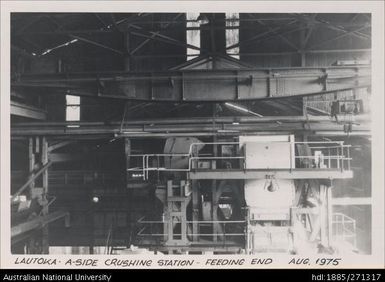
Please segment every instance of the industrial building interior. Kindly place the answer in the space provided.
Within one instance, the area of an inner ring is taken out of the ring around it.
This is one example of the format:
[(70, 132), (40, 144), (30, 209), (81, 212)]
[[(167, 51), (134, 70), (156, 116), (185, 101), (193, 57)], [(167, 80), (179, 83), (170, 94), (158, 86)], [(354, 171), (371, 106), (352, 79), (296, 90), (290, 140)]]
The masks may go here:
[(13, 254), (246, 254), (271, 253), (306, 254), (372, 254), (370, 97), (371, 93), (371, 15), (362, 13), (347, 14), (337, 13), (184, 13), (11, 13), (11, 246)]

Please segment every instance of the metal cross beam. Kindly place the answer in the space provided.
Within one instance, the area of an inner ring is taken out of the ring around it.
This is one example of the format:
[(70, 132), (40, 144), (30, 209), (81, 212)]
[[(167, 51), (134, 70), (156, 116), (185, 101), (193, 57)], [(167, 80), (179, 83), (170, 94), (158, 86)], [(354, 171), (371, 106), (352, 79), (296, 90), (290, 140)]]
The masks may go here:
[(11, 101), (11, 115), (20, 116), (33, 119), (44, 120), (46, 119), (47, 113), (42, 109), (29, 105), (28, 105), (14, 101)]
[[(130, 55), (132, 55), (136, 53), (138, 51), (149, 42), (158, 35), (161, 34), (161, 31), (158, 31), (151, 35), (151, 37), (152, 39), (149, 38), (144, 40), (144, 41), (137, 46), (134, 50), (130, 51)], [(181, 16), (183, 14), (179, 14), (172, 20), (175, 20)], [(167, 25), (166, 23), (165, 29), (167, 29), (171, 24), (172, 23), (168, 23)]]
[(132, 35), (140, 36), (138, 37), (143, 37), (150, 40), (156, 40), (161, 42), (175, 45), (202, 51), (202, 49), (196, 46), (189, 44), (184, 43), (167, 36), (162, 35), (158, 32), (154, 32), (148, 31), (148, 36), (145, 31), (143, 33), (143, 29), (138, 27), (139, 26), (130, 25), (130, 26), (135, 28), (135, 30), (129, 30)]
[(327, 40), (324, 40), (320, 42), (314, 44), (308, 49), (313, 49), (315, 47), (329, 43), (345, 37), (355, 33), (355, 32), (363, 30), (368, 28), (368, 26), (363, 26), (365, 27), (362, 27), (355, 29), (351, 31), (346, 32), (338, 36), (331, 38)]
[[(201, 136), (228, 135), (235, 136), (246, 133), (265, 132), (302, 132), (306, 131), (311, 132), (316, 131), (321, 133), (324, 131), (333, 132), (344, 136), (343, 125), (335, 122), (328, 116), (310, 116), (306, 118), (302, 116), (290, 116), (264, 117), (244, 116), (242, 117), (225, 117), (205, 118), (142, 120), (125, 122), (122, 128), (120, 122), (114, 122), (108, 125), (101, 122), (76, 122), (52, 123), (48, 122), (44, 123), (19, 123), (12, 126), (11, 131), (11, 137), (14, 138), (43, 135), (51, 138), (58, 136), (67, 136), (73, 138), (84, 136), (96, 138), (101, 135), (113, 136), (140, 137), (185, 136), (192, 135)], [(361, 124), (353, 126), (353, 132), (365, 132), (370, 135), (370, 128), (368, 119), (364, 117), (356, 119)], [(237, 123), (233, 123), (236, 119)]]
[(70, 37), (95, 46), (105, 49), (112, 52), (116, 53), (120, 55), (123, 55), (124, 53), (123, 51), (115, 49), (104, 44), (82, 37), (75, 35), (69, 34)]
[(311, 18), (311, 20), (312, 22), (308, 24), (308, 29), (306, 34), (302, 42), (301, 43), (301, 49), (303, 50), (305, 49), (310, 38), (312, 34), (315, 27), (313, 23), (317, 16), (317, 14), (313, 14)]
[(19, 195), (25, 190), (27, 189), (32, 182), (46, 170), (49, 168), (52, 163), (53, 162), (49, 161), (47, 163), (42, 166), (39, 170), (39, 171), (32, 175), (28, 181), (21, 187), (18, 190), (12, 197), (12, 199), (13, 199)]
[(251, 18), (255, 20), (258, 24), (266, 28), (274, 34), (275, 34), (284, 41), (291, 47), (295, 50), (297, 50), (300, 48), (297, 46), (289, 40), (289, 39), (282, 35), (276, 30), (269, 26), (270, 25), (266, 23), (261, 20), (260, 21), (257, 17), (253, 17), (253, 14), (248, 13), (247, 15)]
[(15, 34), (19, 34), (23, 32), (26, 29), (37, 22), (45, 16), (43, 15), (39, 14), (35, 16), (31, 16), (28, 18), (27, 19), (19, 29), (15, 31)]
[(113, 98), (117, 99), (158, 102), (211, 102), (242, 101), (264, 99), (272, 99), (299, 96), (320, 95), (362, 88), (368, 88), (371, 84), (371, 73), (370, 66), (357, 66), (347, 67), (339, 67), (317, 68), (312, 67), (292, 68), (260, 69), (238, 69), (204, 70), (178, 70), (146, 73), (148, 72), (118, 72), (101, 74), (87, 73), (32, 75), (22, 75), (19, 80), (12, 83), (13, 88), (26, 93), (33, 89), (43, 91), (50, 89), (48, 93), (68, 95), (87, 96), (98, 98)]
[(65, 218), (66, 224), (64, 225), (69, 226), (69, 213), (67, 212), (61, 211), (57, 211), (47, 215), (35, 218), (31, 220), (12, 227), (11, 230), (11, 235), (12, 239), (15, 237), (35, 229), (44, 227), (46, 225), (52, 222), (62, 218)]
[[(300, 14), (296, 14), (298, 20), (307, 24), (309, 21), (319, 23), (328, 28), (333, 30), (345, 33), (351, 32), (344, 27), (339, 25), (336, 25), (325, 20), (319, 18), (317, 19), (309, 19), (308, 16)], [(370, 40), (371, 38), (371, 36), (367, 34), (356, 31), (355, 31), (351, 33), (351, 34), (361, 39)]]

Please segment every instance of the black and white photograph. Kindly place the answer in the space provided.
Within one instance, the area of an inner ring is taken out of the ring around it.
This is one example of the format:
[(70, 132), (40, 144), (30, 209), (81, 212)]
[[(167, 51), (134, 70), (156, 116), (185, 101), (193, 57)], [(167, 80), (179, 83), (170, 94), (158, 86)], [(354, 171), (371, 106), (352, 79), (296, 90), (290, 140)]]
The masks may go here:
[(4, 38), (8, 40), (8, 58), (2, 62), (1, 113), (2, 133), (1, 162), (2, 256), (8, 267), (46, 267), (52, 257), (84, 260), (67, 264), (67, 259), (51, 260), (55, 267), (87, 266), (87, 259), (100, 258), (97, 267), (181, 267), (185, 268), (218, 267), (333, 267), (354, 265), (384, 267), (383, 104), (383, 80), (383, 55), (373, 52), (374, 37), (383, 26), (375, 26), (373, 8), (384, 5), (373, 0), (366, 10), (345, 4), (336, 9), (327, 5), (312, 10), (308, 4), (286, 7), (270, 2), (250, 1), (239, 6), (235, 2), (213, 1), (206, 7), (202, 1), (158, 5), (156, 9), (145, 1), (132, 5), (127, 1), (80, 1), (79, 7), (56, 2), (58, 8), (48, 4), (17, 6), (1, 20), (9, 26)]

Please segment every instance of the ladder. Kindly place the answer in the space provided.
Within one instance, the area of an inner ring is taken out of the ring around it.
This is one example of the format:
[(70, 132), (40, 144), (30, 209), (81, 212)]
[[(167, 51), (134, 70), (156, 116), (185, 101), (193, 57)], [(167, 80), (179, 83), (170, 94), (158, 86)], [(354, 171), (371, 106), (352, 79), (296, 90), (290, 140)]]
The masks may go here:
[(167, 194), (166, 199), (164, 224), (165, 244), (167, 246), (186, 246), (189, 242), (187, 238), (187, 222), (186, 211), (187, 205), (189, 200), (188, 191), (186, 191), (186, 181), (182, 180), (180, 181), (179, 185), (173, 185), (173, 181), (168, 179), (166, 189), (167, 187)]

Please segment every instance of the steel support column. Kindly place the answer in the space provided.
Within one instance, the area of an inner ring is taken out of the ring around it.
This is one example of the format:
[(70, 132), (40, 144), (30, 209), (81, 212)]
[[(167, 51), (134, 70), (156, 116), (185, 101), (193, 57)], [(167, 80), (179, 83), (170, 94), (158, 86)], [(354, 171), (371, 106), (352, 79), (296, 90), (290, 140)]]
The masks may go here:
[[(49, 190), (48, 185), (48, 168), (43, 171), (42, 176), (42, 186), (43, 190), (42, 201), (43, 205), (42, 212), (42, 216), (47, 216), (49, 212), (48, 202), (49, 204), (48, 195)], [(45, 254), (49, 254), (49, 232), (48, 225), (44, 225), (42, 229), (42, 253)], [(49, 162), (48, 157), (48, 143), (46, 137), (42, 137), (41, 140), (41, 160), (43, 164), (45, 164)]]
[[(191, 180), (192, 192), (192, 209), (193, 207), (192, 218), (193, 222), (192, 227), (192, 233), (194, 234), (198, 234), (200, 233), (199, 226), (197, 222), (199, 219), (199, 202), (200, 196), (199, 185), (197, 180)], [(195, 235), (193, 237), (193, 241), (197, 241), (199, 240), (199, 236)]]
[[(16, 199), (16, 197), (20, 195), (28, 188), (27, 197), (30, 199), (36, 199), (41, 206), (41, 210), (39, 216), (46, 217), (48, 214), (48, 168), (51, 164), (48, 157), (48, 143), (46, 137), (29, 137), (29, 148), (28, 152), (29, 156), (29, 168), (30, 172), (28, 181), (13, 195), (12, 199)], [(27, 253), (37, 253), (49, 254), (49, 240), (48, 227), (43, 224), (41, 238), (31, 238), (27, 244)]]
[(326, 188), (326, 197), (327, 215), (327, 236), (328, 246), (330, 247), (332, 243), (333, 229), (333, 225), (332, 220), (333, 216), (332, 199), (332, 187), (330, 186)]
[(331, 228), (330, 215), (330, 206), (329, 199), (327, 199), (331, 196), (327, 194), (331, 193), (327, 191), (330, 189), (328, 187), (324, 185), (320, 185), (320, 203), (321, 201), (320, 208), (320, 240), (321, 244), (325, 247), (329, 247), (331, 242), (330, 241), (331, 233), (329, 233)]
[[(215, 222), (218, 221), (217, 212), (218, 207), (218, 203), (217, 199), (220, 197), (217, 197), (217, 180), (213, 178), (212, 183), (212, 198), (211, 205), (212, 203), (211, 214), (213, 222), (213, 242), (217, 242), (218, 238), (217, 236), (218, 230), (218, 224)], [(217, 145), (213, 145), (213, 156), (216, 157), (218, 156), (218, 149)], [(213, 160), (211, 166), (211, 170), (215, 170), (217, 166), (217, 164), (215, 160)], [(213, 123), (215, 123), (215, 105), (213, 105)], [(218, 142), (217, 137), (213, 135), (213, 143), (214, 143)]]

